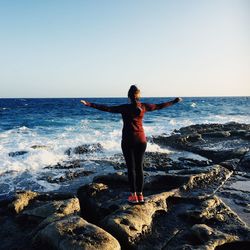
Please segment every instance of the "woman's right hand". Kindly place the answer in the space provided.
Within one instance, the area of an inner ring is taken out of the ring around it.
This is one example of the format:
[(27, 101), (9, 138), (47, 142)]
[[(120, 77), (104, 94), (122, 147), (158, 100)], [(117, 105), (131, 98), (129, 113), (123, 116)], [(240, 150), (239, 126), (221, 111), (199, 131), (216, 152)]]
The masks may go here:
[(174, 99), (174, 103), (177, 103), (182, 101), (184, 99), (177, 97), (179, 98), (176, 98)]

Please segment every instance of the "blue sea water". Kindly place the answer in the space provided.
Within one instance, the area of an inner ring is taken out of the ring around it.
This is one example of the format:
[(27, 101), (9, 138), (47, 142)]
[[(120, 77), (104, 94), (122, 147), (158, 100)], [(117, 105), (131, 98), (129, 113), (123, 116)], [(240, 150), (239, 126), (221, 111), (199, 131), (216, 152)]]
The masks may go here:
[[(60, 187), (56, 184), (50, 184), (38, 177), (45, 171), (45, 166), (54, 165), (59, 162), (68, 160), (68, 156), (64, 153), (66, 149), (87, 143), (100, 143), (104, 149), (104, 153), (94, 155), (97, 159), (106, 156), (111, 156), (121, 151), (120, 144), (122, 124), (121, 115), (102, 112), (85, 106), (80, 103), (80, 99), (76, 98), (64, 98), (60, 99), (0, 99), (0, 194), (8, 193), (17, 189), (21, 189), (30, 188), (36, 190), (53, 190)], [(158, 135), (164, 133), (169, 134), (175, 129), (193, 124), (210, 123), (225, 123), (229, 122), (250, 123), (250, 97), (191, 97), (184, 98), (183, 102), (162, 110), (146, 113), (144, 120), (144, 127), (147, 136)], [(87, 101), (108, 105), (117, 105), (129, 102), (125, 98), (86, 98)], [(154, 103), (159, 103), (172, 100), (170, 98), (143, 98), (141, 102)], [(165, 151), (158, 146), (149, 143), (147, 151)], [(9, 152), (15, 152), (17, 151), (27, 151), (28, 153), (21, 156), (13, 157), (9, 156)], [(39, 148), (32, 148), (32, 146), (43, 146)]]

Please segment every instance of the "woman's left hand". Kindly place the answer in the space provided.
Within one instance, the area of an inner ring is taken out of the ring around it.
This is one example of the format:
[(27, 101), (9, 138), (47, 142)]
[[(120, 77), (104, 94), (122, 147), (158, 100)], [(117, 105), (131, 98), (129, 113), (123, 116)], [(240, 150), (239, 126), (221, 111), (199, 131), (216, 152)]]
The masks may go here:
[(88, 106), (88, 103), (84, 100), (79, 101), (86, 106)]

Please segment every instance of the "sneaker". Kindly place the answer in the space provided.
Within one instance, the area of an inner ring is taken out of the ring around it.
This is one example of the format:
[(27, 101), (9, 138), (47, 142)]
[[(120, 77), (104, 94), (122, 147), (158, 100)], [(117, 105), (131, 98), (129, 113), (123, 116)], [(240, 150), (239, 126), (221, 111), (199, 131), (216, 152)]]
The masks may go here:
[(128, 198), (128, 202), (131, 203), (135, 204), (138, 203), (138, 199), (137, 195), (130, 195)]
[(138, 194), (138, 200), (140, 203), (144, 203), (145, 201), (144, 202), (144, 197), (141, 193), (139, 196)]

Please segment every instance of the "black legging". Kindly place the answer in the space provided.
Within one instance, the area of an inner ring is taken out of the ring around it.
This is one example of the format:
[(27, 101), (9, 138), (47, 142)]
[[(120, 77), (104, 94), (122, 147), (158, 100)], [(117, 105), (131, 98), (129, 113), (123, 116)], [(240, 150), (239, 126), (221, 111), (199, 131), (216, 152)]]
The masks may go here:
[(142, 192), (143, 188), (144, 181), (143, 170), (143, 159), (147, 144), (146, 142), (141, 142), (130, 144), (132, 143), (127, 143), (124, 141), (122, 141), (122, 149), (123, 153), (126, 163), (128, 171), (128, 177), (130, 186), (130, 190), (132, 193), (137, 192)]

